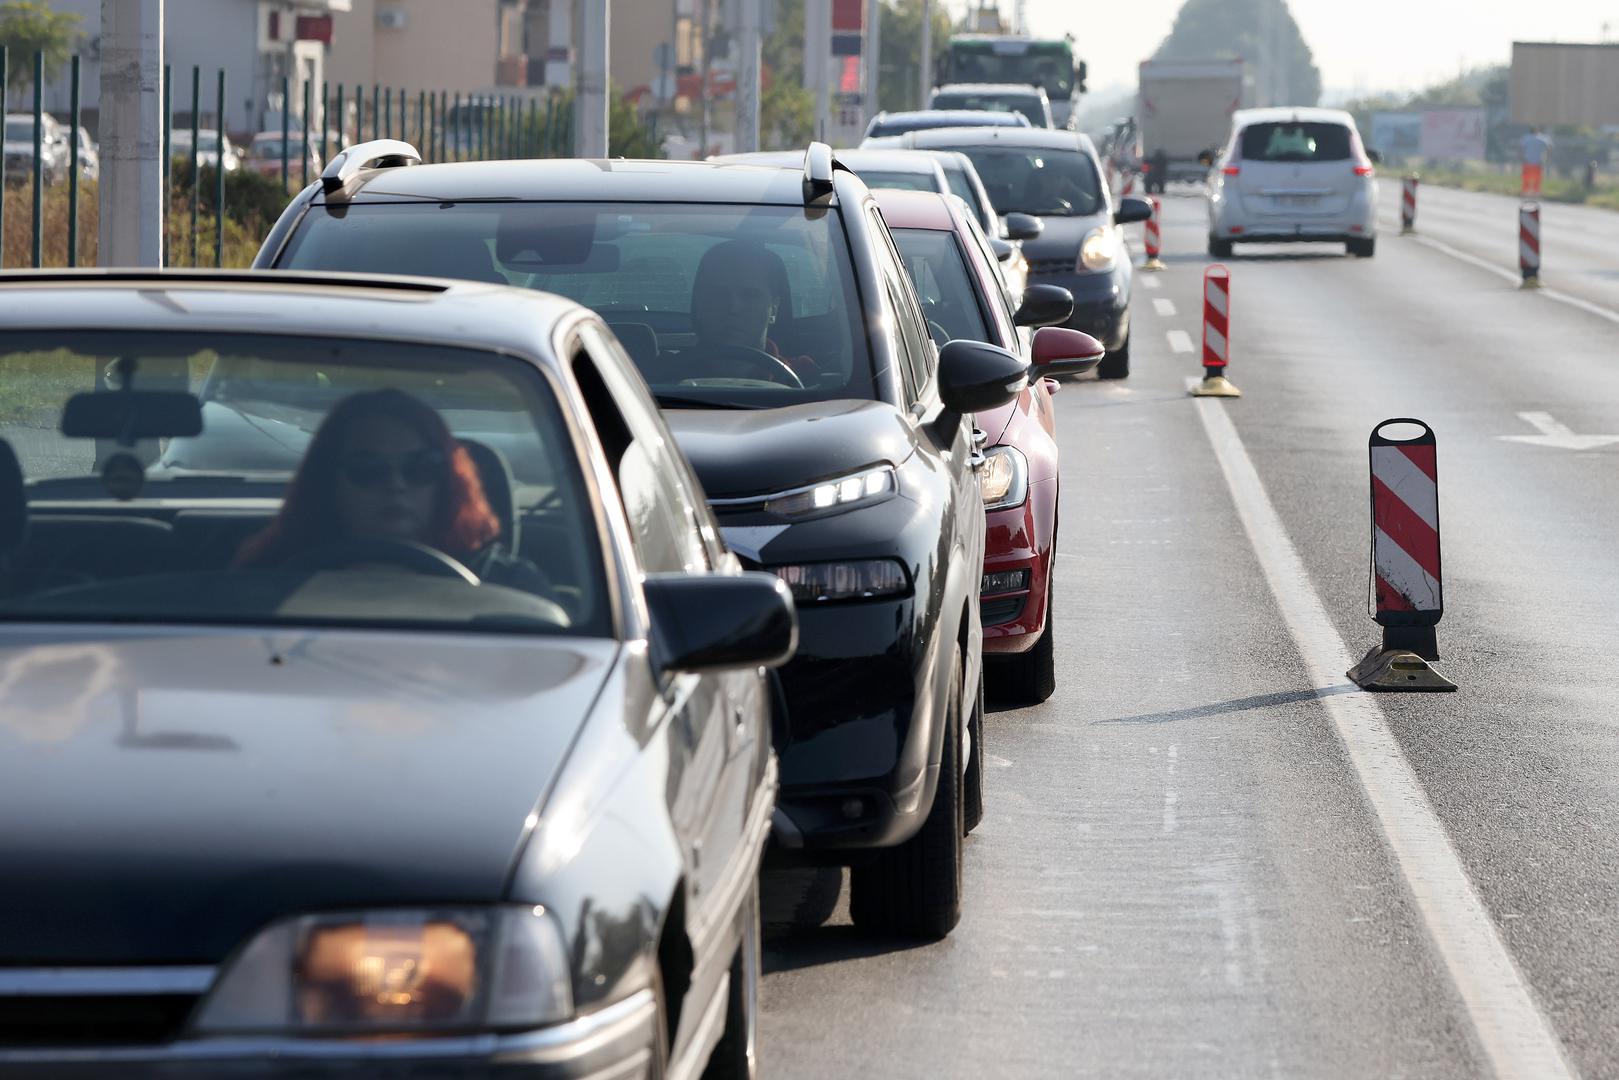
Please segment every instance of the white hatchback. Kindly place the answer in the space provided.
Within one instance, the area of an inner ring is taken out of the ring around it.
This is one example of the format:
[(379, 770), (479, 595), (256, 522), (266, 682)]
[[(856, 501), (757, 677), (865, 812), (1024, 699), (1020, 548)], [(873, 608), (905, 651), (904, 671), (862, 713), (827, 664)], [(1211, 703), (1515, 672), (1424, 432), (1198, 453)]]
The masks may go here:
[(1209, 224), (1208, 249), (1211, 257), (1229, 257), (1236, 242), (1342, 241), (1351, 255), (1370, 258), (1375, 252), (1377, 192), (1374, 156), (1367, 153), (1352, 117), (1346, 111), (1316, 108), (1262, 108), (1235, 112), (1231, 137), (1213, 164), (1206, 192)]

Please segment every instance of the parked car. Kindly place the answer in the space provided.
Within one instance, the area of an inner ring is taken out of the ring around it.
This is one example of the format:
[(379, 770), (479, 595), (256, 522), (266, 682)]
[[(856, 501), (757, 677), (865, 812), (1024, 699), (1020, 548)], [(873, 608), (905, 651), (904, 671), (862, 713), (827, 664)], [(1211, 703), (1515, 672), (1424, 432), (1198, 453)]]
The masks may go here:
[[(838, 161), (857, 173), (868, 187), (940, 192), (949, 192), (950, 185), (939, 162), (931, 157), (904, 150), (839, 150), (837, 154)], [(803, 159), (803, 150), (754, 152), (710, 157), (710, 162), (799, 167)]]
[(306, 168), (309, 178), (318, 177), (323, 165), (314, 146), (305, 143), (301, 134), (295, 134), (284, 141), (279, 131), (266, 131), (255, 135), (249, 146), (246, 157), (246, 167), (259, 174), (278, 179), (282, 178), (284, 142), (288, 171), (293, 182), (302, 183)]
[[(1059, 461), (1052, 394), (1060, 384), (1048, 376), (1089, 372), (1103, 359), (1103, 347), (1092, 337), (1053, 325), (1066, 321), (1072, 312), (1072, 295), (1056, 285), (1035, 285), (1015, 308), (1000, 282), (987, 240), (960, 199), (881, 190), (876, 197), (920, 298), (935, 340), (982, 340), (1029, 356), (1036, 375), (1013, 402), (975, 415), (987, 464), (981, 472), (981, 490), (987, 518), (986, 549), (979, 594), (989, 695), (1028, 705), (1049, 699), (1056, 686), (1053, 616), (1055, 546), (1059, 516)], [(982, 745), (982, 732), (973, 731), (973, 738)]]
[[(12, 184), (29, 183), (35, 169), (34, 116), (27, 113), (6, 113), (5, 118), (4, 145), (5, 182)], [(41, 140), (39, 152), (39, 164), (43, 185), (52, 186), (68, 177), (70, 148), (64, 128), (50, 114), (43, 114), (41, 120)]]
[(977, 593), (985, 532), (969, 415), (1013, 399), (1026, 380), (1027, 362), (999, 347), (961, 340), (937, 349), (868, 187), (817, 143), (797, 169), (678, 161), (543, 161), (422, 165), (410, 147), (387, 143), (353, 149), (329, 166), (322, 184), (295, 198), (262, 247), (257, 265), (291, 270), (380, 268), (520, 283), (570, 295), (606, 318), (649, 383), (743, 564), (773, 571), (791, 587), (800, 612), (799, 652), (780, 672), (787, 719), (776, 740), (783, 775), (774, 831), (777, 858), (852, 863), (851, 916), (865, 929), (925, 936), (946, 935), (960, 917), (963, 811), (981, 780), (982, 760), (966, 739), (982, 674)]
[(957, 83), (935, 88), (930, 97), (930, 108), (937, 110), (987, 111), (1020, 114), (1035, 128), (1052, 129), (1056, 127), (1047, 95), (1044, 89), (1035, 85), (984, 83)]
[[(196, 156), (199, 166), (212, 168), (219, 164), (221, 137), (216, 129), (203, 128), (198, 131), (198, 142), (200, 149)], [(192, 156), (192, 134), (189, 126), (181, 127), (172, 128), (170, 136), (170, 156), (177, 158), (184, 158), (189, 162)], [(224, 171), (231, 174), (241, 169), (241, 153), (226, 134), (223, 138), (224, 156)]]
[(1127, 378), (1130, 364), (1130, 311), (1133, 268), (1123, 224), (1144, 221), (1151, 216), (1151, 204), (1141, 197), (1123, 196), (1116, 207), (1104, 181), (1100, 162), (1089, 137), (1077, 132), (1003, 128), (999, 129), (941, 129), (916, 132), (904, 137), (914, 148), (957, 150), (971, 158), (995, 207), (1003, 215), (1020, 212), (1040, 217), (1043, 227), (1038, 237), (1023, 241), (1023, 251), (1029, 262), (1029, 283), (1057, 284), (1074, 294), (1074, 313), (1066, 325), (1097, 337), (1107, 349), (1107, 356), (1096, 369), (1099, 379)]
[(0, 1072), (9, 1075), (485, 1075), (630, 1076), (679, 1067), (751, 1076), (760, 946), (757, 878), (777, 786), (767, 668), (792, 654), (795, 616), (780, 579), (738, 568), (641, 380), (601, 320), (570, 301), (526, 291), (383, 277), (118, 271), (6, 275), (0, 372), (9, 406), (0, 422), (0, 806), (7, 885), (0, 893)]
[(931, 108), (924, 110), (893, 112), (879, 112), (868, 124), (865, 134), (866, 139), (897, 136), (911, 131), (939, 127), (1006, 126), (1032, 126), (1029, 118), (1020, 112), (984, 109), (951, 109)]
[(1214, 162), (1207, 190), (1209, 255), (1218, 258), (1230, 257), (1234, 242), (1343, 242), (1349, 255), (1369, 258), (1375, 255), (1377, 220), (1376, 152), (1366, 151), (1352, 115), (1342, 110), (1311, 108), (1267, 108), (1236, 111), (1229, 140)]
[(86, 128), (81, 125), (75, 129), (79, 145), (79, 158), (81, 177), (88, 180), (99, 180), (99, 147), (91, 138)]

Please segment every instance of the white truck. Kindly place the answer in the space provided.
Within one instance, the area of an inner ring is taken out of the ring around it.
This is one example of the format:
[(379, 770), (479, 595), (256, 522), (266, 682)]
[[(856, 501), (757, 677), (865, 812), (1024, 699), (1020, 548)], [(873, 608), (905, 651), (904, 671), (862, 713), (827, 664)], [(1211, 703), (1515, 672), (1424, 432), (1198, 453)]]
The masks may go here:
[(1206, 152), (1217, 153), (1230, 132), (1233, 113), (1244, 106), (1247, 86), (1247, 69), (1244, 60), (1150, 60), (1141, 62), (1136, 117), (1141, 137), (1141, 154), (1147, 189), (1161, 192), (1171, 180), (1204, 180), (1208, 169), (1198, 158)]

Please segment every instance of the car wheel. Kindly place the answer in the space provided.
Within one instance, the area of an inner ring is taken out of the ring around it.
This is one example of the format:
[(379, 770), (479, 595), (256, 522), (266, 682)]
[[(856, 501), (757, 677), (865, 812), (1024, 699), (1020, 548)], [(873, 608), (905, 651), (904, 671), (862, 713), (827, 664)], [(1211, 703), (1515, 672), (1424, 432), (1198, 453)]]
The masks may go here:
[(1211, 235), (1208, 240), (1208, 252), (1211, 257), (1218, 258), (1230, 258), (1233, 251), (1232, 241), (1218, 238)]
[(1375, 237), (1373, 238), (1351, 238), (1346, 243), (1346, 250), (1348, 255), (1361, 258), (1370, 258), (1375, 256)]
[(1109, 350), (1095, 369), (1097, 378), (1103, 380), (1111, 380), (1127, 378), (1130, 371), (1130, 341), (1128, 336), (1122, 346), (1115, 350)]
[(754, 1080), (757, 1075), (757, 1054), (758, 987), (760, 978), (762, 945), (759, 883), (756, 876), (744, 907), (744, 933), (731, 966), (729, 995), (724, 1031), (703, 1074), (704, 1080)]
[(964, 834), (970, 834), (983, 819), (984, 723), (986, 698), (985, 675), (981, 674), (974, 708), (968, 723), (970, 735), (970, 752), (964, 776)]
[(862, 932), (938, 939), (948, 935), (960, 919), (962, 885), (962, 845), (965, 828), (960, 735), (962, 704), (962, 678), (959, 650), (951, 650), (951, 685), (947, 701), (937, 791), (927, 818), (916, 835), (900, 846), (876, 852), (876, 858), (851, 870), (850, 883), (850, 917)]
[(996, 678), (997, 696), (1009, 701), (1024, 705), (1040, 704), (1052, 696), (1055, 689), (1055, 658), (1054, 654), (1053, 581), (1048, 570), (1048, 582), (1045, 629), (1036, 645), (1024, 653), (1006, 657), (1001, 663)]

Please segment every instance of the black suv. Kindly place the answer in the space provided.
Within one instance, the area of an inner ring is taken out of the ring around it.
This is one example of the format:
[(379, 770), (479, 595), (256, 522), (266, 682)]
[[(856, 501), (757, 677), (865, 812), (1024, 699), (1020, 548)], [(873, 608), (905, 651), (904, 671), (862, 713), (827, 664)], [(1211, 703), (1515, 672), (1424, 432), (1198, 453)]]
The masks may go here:
[(1008, 402), (1027, 382), (1026, 362), (987, 343), (956, 341), (937, 349), (882, 216), (864, 184), (819, 143), (808, 148), (803, 169), (698, 162), (549, 160), (424, 165), (405, 143), (349, 147), (289, 206), (257, 257), (260, 268), (390, 271), (514, 284), (566, 295), (599, 311), (645, 377), (700, 478), (731, 548), (751, 567), (773, 571), (791, 587), (802, 627), (797, 658), (780, 671), (784, 700), (775, 737), (783, 781), (774, 822), (774, 859), (852, 865), (851, 916), (864, 929), (932, 936), (946, 935), (960, 917), (961, 839), (981, 813), (982, 637), (977, 597), (985, 531), (971, 413)]

